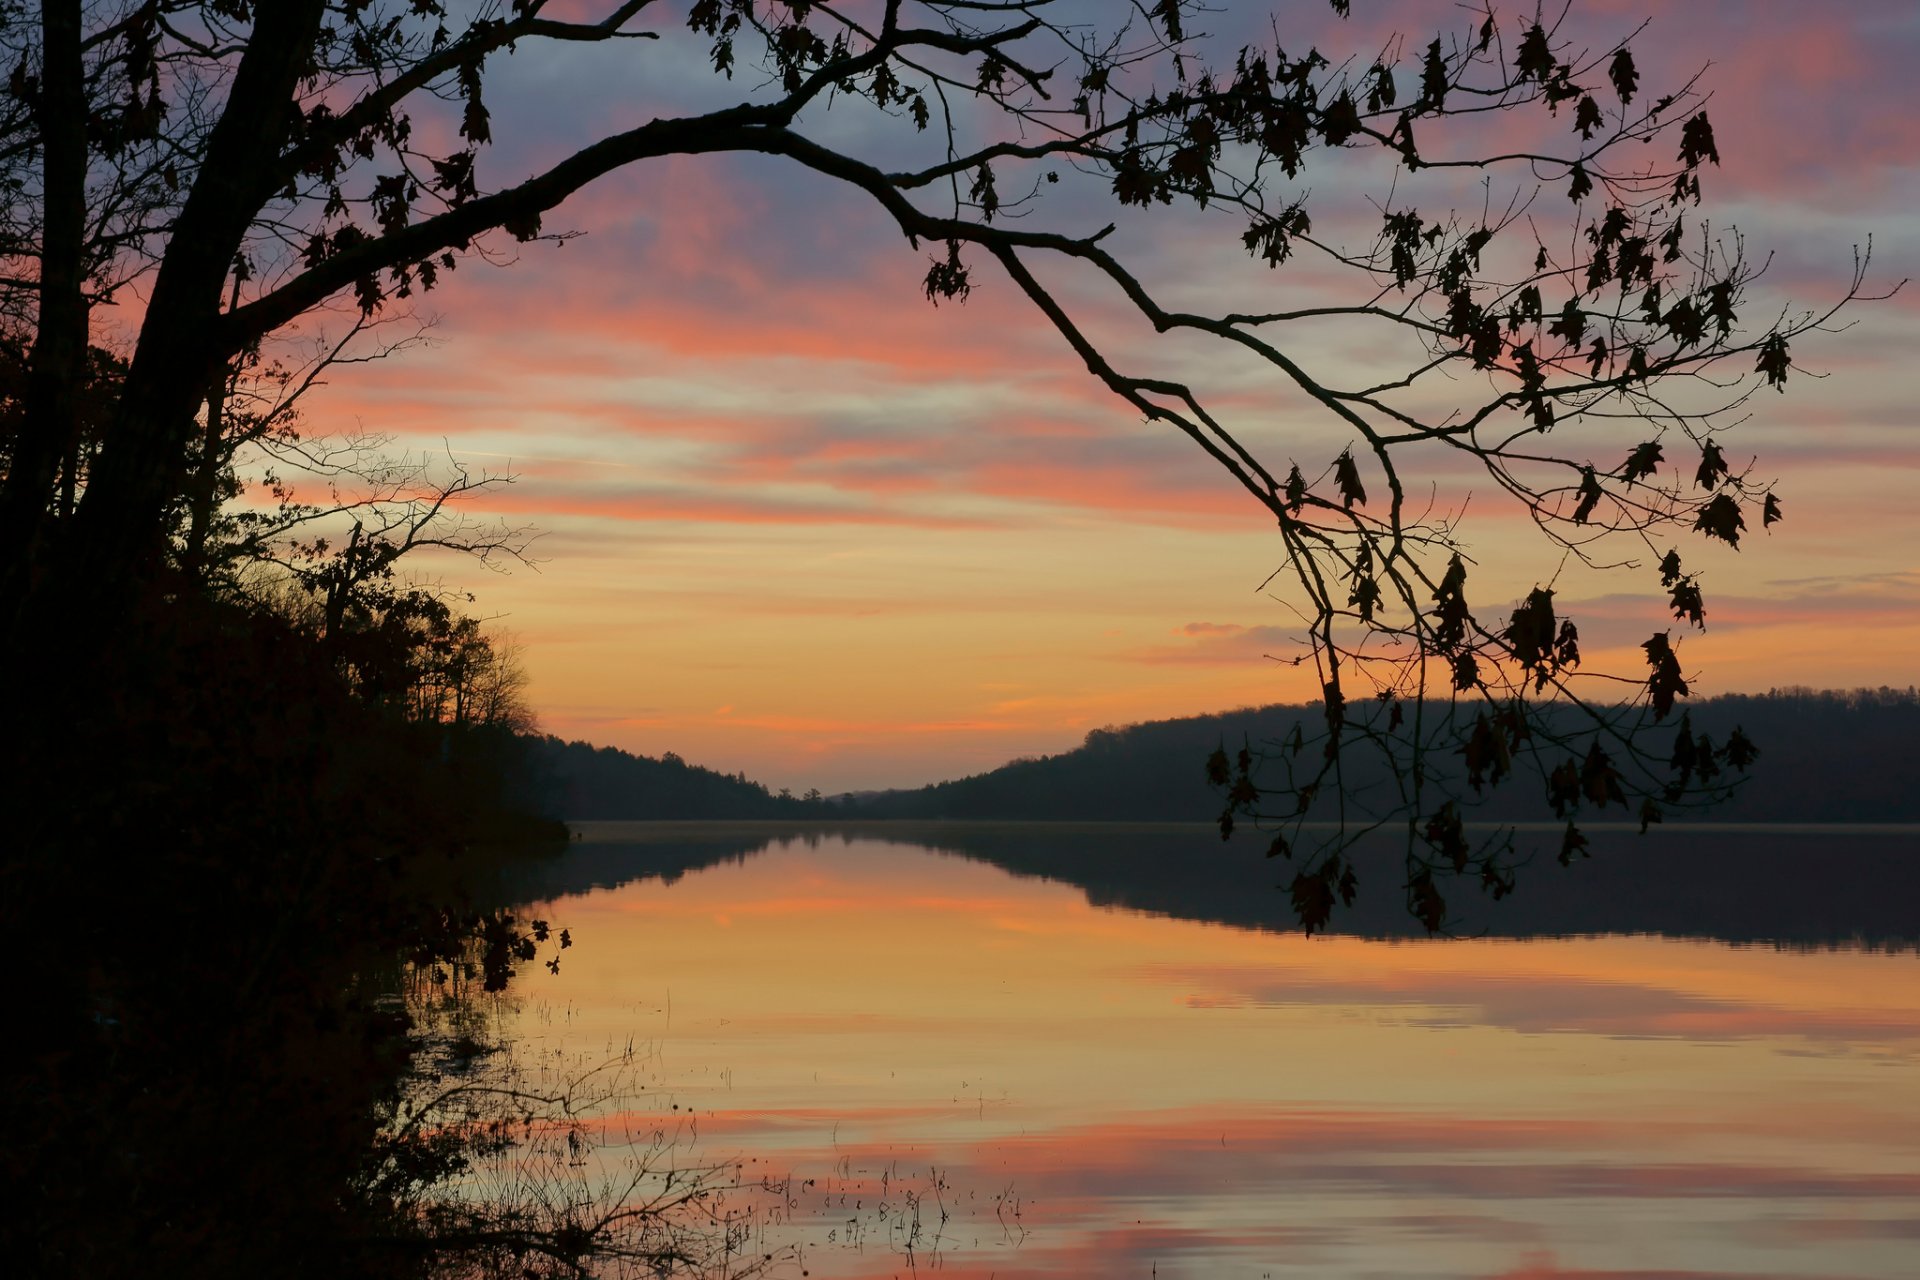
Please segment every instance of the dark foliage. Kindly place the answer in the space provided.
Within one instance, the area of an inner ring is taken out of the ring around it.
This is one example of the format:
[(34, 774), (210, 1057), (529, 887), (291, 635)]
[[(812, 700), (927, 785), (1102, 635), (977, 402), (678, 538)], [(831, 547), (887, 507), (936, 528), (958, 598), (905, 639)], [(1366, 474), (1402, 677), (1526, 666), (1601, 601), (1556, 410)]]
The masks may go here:
[(688, 763), (671, 751), (657, 759), (578, 741), (566, 742), (550, 736), (531, 740), (525, 748), (546, 810), (573, 820), (786, 819), (829, 816), (842, 811), (839, 803), (818, 797), (802, 798), (772, 792), (763, 784)]
[[(331, 655), (284, 619), (266, 612), (178, 597), (149, 603), (136, 615), (145, 644), (97, 646), (90, 686), (17, 689), (3, 780), (9, 853), (0, 904), (28, 1029), (0, 1061), (0, 1107), (5, 1107), (4, 1249), (12, 1264), (31, 1276), (401, 1274), (414, 1226), (350, 1192), (373, 1150), (376, 1104), (403, 1086), (414, 1047), (395, 987), (405, 959), (480, 964), (490, 985), (526, 959), (527, 928), (469, 904), (462, 888), (512, 849), (561, 846), (562, 829), (501, 808), (504, 776), (524, 767), (525, 744), (508, 734), (404, 721), (355, 697)], [(504, 942), (507, 954), (481, 959), (475, 940)]]
[[(1074, 751), (1011, 763), (987, 773), (914, 790), (883, 793), (854, 802), (849, 812), (859, 817), (1065, 821), (1200, 821), (1217, 813), (1235, 772), (1231, 764), (1213, 780), (1201, 766), (1215, 748), (1248, 744), (1252, 753), (1284, 756), (1323, 715), (1323, 707), (1278, 706), (1096, 730)], [(1730, 695), (1697, 701), (1689, 711), (1692, 727), (1724, 743), (1737, 725), (1765, 749), (1747, 770), (1752, 781), (1694, 819), (1716, 822), (1920, 822), (1920, 699), (1910, 690), (1819, 691), (1789, 688), (1762, 695)], [(1474, 799), (1468, 786), (1467, 812), (1477, 822), (1536, 821), (1555, 817), (1547, 796), (1506, 786)], [(1464, 752), (1452, 765), (1454, 781), (1465, 784), (1471, 767)], [(1380, 779), (1355, 776), (1348, 781), (1359, 792)], [(1445, 782), (1447, 761), (1436, 760), (1436, 783)], [(1612, 817), (1624, 821), (1629, 816), (1615, 804)]]
[[(1671, 749), (1656, 760), (1642, 759), (1589, 727), (1591, 712), (1566, 709), (1538, 716), (1534, 738), (1514, 738), (1512, 725), (1471, 706), (1439, 704), (1419, 713), (1437, 740), (1459, 740), (1458, 750), (1425, 754), (1422, 783), (1434, 807), (1414, 820), (1391, 820), (1408, 780), (1388, 755), (1356, 755), (1344, 764), (1337, 798), (1347, 824), (1304, 822), (1313, 794), (1271, 813), (1261, 808), (1274, 797), (1254, 781), (1263, 769), (1287, 777), (1319, 766), (1312, 735), (1325, 723), (1326, 706), (1283, 706), (1094, 731), (1077, 751), (1012, 764), (975, 777), (863, 799), (851, 811), (863, 818), (1190, 821), (1217, 813), (1222, 837), (1249, 823), (1263, 827), (1261, 848), (1291, 868), (1282, 882), (1298, 923), (1312, 933), (1337, 923), (1368, 884), (1403, 888), (1405, 911), (1430, 932), (1452, 931), (1477, 896), (1496, 901), (1563, 865), (1590, 857), (1593, 823), (1750, 822), (1903, 823), (1920, 821), (1920, 698), (1911, 689), (1831, 692), (1792, 689), (1698, 701), (1663, 734)], [(1377, 854), (1383, 837), (1401, 842), (1403, 864), (1387, 875), (1355, 876), (1354, 851), (1363, 841)], [(1411, 719), (1418, 709), (1368, 707), (1361, 722), (1377, 729), (1397, 713)], [(1632, 741), (1641, 712), (1631, 707), (1610, 710), (1626, 722), (1617, 737)], [(1656, 864), (1641, 862), (1648, 895), (1662, 892)], [(1564, 822), (1554, 833), (1515, 830), (1514, 823)], [(1536, 600), (1515, 613), (1516, 623), (1542, 607)], [(1636, 808), (1627, 801), (1629, 785), (1643, 794)]]

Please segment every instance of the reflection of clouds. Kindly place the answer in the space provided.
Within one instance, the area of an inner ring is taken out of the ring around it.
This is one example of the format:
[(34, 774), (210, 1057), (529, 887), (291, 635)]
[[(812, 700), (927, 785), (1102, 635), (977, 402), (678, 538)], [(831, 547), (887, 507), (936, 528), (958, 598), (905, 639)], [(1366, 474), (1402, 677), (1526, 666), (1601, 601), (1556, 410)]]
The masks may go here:
[(1567, 1033), (1630, 1037), (1670, 1037), (1705, 1041), (1759, 1037), (1795, 1037), (1819, 1040), (1869, 1042), (1920, 1037), (1920, 1010), (1871, 1010), (1777, 1006), (1733, 1000), (1623, 980), (1605, 980), (1562, 975), (1518, 975), (1490, 972), (1423, 974), (1414, 968), (1368, 978), (1348, 978), (1329, 973), (1220, 966), (1144, 970), (1151, 979), (1193, 989), (1186, 1001), (1195, 1008), (1306, 1005), (1373, 1006), (1408, 1010), (1406, 1022), (1427, 1027), (1489, 1026), (1530, 1033)]
[[(1714, 1270), (1563, 1267), (1537, 1248), (1543, 1228), (1569, 1209), (1592, 1223), (1659, 1211), (1652, 1206), (1687, 1200), (1708, 1222), (1724, 1214), (1715, 1201), (1760, 1224), (1752, 1247), (1786, 1254), (1851, 1242), (1902, 1244), (1916, 1235), (1896, 1214), (1920, 1191), (1920, 1173), (1836, 1172), (1809, 1162), (1699, 1160), (1686, 1155), (1705, 1127), (1667, 1124), (1629, 1115), (1613, 1120), (1566, 1117), (1526, 1120), (1397, 1112), (1280, 1113), (1217, 1107), (1165, 1112), (1108, 1123), (981, 1134), (952, 1108), (854, 1108), (705, 1113), (699, 1118), (703, 1141), (739, 1146), (774, 1167), (864, 1173), (936, 1170), (957, 1203), (976, 1213), (982, 1192), (1019, 1187), (1031, 1243), (990, 1260), (996, 1275), (1119, 1275), (1157, 1263), (1168, 1274), (1208, 1274), (1204, 1268), (1313, 1257), (1324, 1267), (1377, 1255), (1392, 1260), (1383, 1274), (1405, 1274), (1413, 1259), (1478, 1258), (1483, 1262), (1441, 1273), (1564, 1278), (1757, 1275), (1746, 1265)], [(945, 1268), (966, 1276), (981, 1262), (976, 1231), (956, 1233)], [(801, 1197), (793, 1221), (832, 1221), (834, 1205), (814, 1206)], [(1532, 1244), (1537, 1249), (1512, 1271), (1484, 1262)], [(823, 1254), (826, 1274), (859, 1276)], [(818, 1142), (830, 1123), (837, 1140)]]
[(1842, 1206), (1823, 1216), (1807, 1215), (1776, 1219), (1760, 1227), (1761, 1235), (1786, 1242), (1841, 1244), (1852, 1241), (1912, 1241), (1920, 1244), (1920, 1217), (1905, 1215), (1889, 1217), (1866, 1214)]
[[(1046, 1128), (1019, 1114), (1020, 1128), (980, 1135), (971, 1100), (950, 1105), (732, 1110), (722, 1107), (698, 1113), (704, 1138), (735, 1143), (777, 1141), (788, 1158), (842, 1160), (869, 1167), (937, 1165), (959, 1177), (983, 1181), (1014, 1179), (1032, 1193), (1091, 1215), (1103, 1204), (1144, 1196), (1168, 1200), (1285, 1183), (1392, 1195), (1379, 1203), (1391, 1214), (1404, 1198), (1425, 1193), (1461, 1199), (1746, 1198), (1828, 1201), (1904, 1200), (1920, 1194), (1920, 1171), (1830, 1170), (1813, 1163), (1738, 1162), (1690, 1157), (1702, 1139), (1736, 1137), (1745, 1127), (1735, 1123), (1684, 1123), (1642, 1116), (1520, 1118), (1411, 1112), (1272, 1111), (1219, 1105), (1149, 1112), (1128, 1120)], [(1399, 1218), (1408, 1229), (1459, 1235), (1485, 1225), (1474, 1213)], [(622, 1113), (606, 1121), (606, 1133), (642, 1127), (647, 1113)], [(1809, 1232), (1844, 1230), (1843, 1220), (1822, 1217)], [(812, 1148), (791, 1141), (811, 1135), (816, 1143), (831, 1129), (837, 1139)]]
[[(603, 1131), (645, 1133), (694, 1109), (703, 1154), (816, 1181), (793, 1210), (798, 1232), (844, 1227), (854, 1208), (822, 1204), (827, 1183), (927, 1187), (936, 1170), (952, 1217), (939, 1269), (950, 1276), (1263, 1275), (1406, 1277), (1670, 1277), (1828, 1275), (1905, 1280), (1915, 1239), (1898, 1221), (1920, 1193), (1911, 1122), (1911, 1036), (1920, 1018), (1911, 957), (1851, 953), (1793, 954), (1632, 938), (1402, 945), (1278, 936), (1088, 908), (1078, 890), (957, 858), (915, 854), (919, 842), (834, 834), (814, 843), (742, 832), (737, 848), (765, 851), (664, 885), (639, 883), (542, 908), (582, 943), (556, 984), (570, 1007), (565, 1034), (586, 1045), (656, 1032), (672, 1074)], [(875, 1227), (867, 1251), (808, 1252), (815, 1277), (907, 1274)], [(992, 1200), (1009, 1189), (1022, 1201), (1019, 1247), (1000, 1237)], [(661, 827), (609, 823), (587, 856)], [(673, 1017), (632, 1011), (636, 993), (672, 992)], [(1180, 998), (1190, 991), (1232, 1007), (1198, 1008)]]
[(1071, 1244), (1029, 1243), (1013, 1256), (976, 1272), (942, 1269), (951, 1278), (977, 1275), (983, 1279), (1036, 1276), (1171, 1276), (1177, 1273), (1171, 1260), (1180, 1258), (1189, 1266), (1209, 1260), (1254, 1257), (1299, 1257), (1303, 1249), (1318, 1251), (1338, 1234), (1325, 1228), (1277, 1226), (1239, 1230), (1185, 1226), (1147, 1221), (1135, 1224), (1116, 1223), (1076, 1238)]
[(1771, 1276), (1744, 1271), (1677, 1269), (1664, 1267), (1653, 1269), (1597, 1269), (1575, 1266), (1562, 1266), (1551, 1251), (1528, 1250), (1524, 1260), (1514, 1267), (1489, 1276), (1487, 1280), (1732, 1280), (1736, 1275), (1743, 1280), (1785, 1280), (1777, 1273)]

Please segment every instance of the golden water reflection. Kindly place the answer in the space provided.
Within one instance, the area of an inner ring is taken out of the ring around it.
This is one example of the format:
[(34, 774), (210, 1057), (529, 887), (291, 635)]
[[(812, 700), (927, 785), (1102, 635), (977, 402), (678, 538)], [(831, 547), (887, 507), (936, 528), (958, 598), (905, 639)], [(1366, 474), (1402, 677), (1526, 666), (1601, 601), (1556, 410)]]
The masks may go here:
[(811, 1276), (889, 1276), (934, 1269), (959, 1276), (1916, 1276), (1920, 1261), (1920, 959), (1858, 950), (1795, 952), (1643, 937), (1396, 943), (1272, 933), (1093, 907), (1082, 890), (893, 841), (776, 841), (752, 857), (566, 897), (543, 910), (578, 939), (557, 976), (530, 980), (517, 1026), (524, 1052), (580, 1060), (642, 1044), (658, 1079), (634, 1110), (674, 1118), (705, 1158), (748, 1157), (755, 1176), (793, 1176), (761, 1234), (770, 1247), (796, 1245)]

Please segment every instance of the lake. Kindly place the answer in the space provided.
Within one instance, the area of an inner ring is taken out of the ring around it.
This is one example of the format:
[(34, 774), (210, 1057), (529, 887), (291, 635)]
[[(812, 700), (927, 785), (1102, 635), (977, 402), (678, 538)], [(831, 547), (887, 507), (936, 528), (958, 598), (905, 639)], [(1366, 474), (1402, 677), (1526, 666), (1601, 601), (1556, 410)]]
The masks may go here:
[(743, 1249), (775, 1253), (776, 1275), (1506, 1277), (1901, 1277), (1920, 1273), (1920, 833), (1890, 829), (1604, 833), (1592, 864), (1530, 866), (1507, 904), (1477, 905), (1465, 938), (1407, 938), (1391, 863), (1363, 864), (1359, 936), (1300, 937), (1259, 846), (1185, 829), (874, 825), (837, 831), (588, 823), (569, 855), (520, 872), (513, 892), (575, 938), (558, 971), (520, 978), (508, 1029), (522, 1059), (553, 1075), (620, 1056), (636, 1067), (634, 1088), (598, 1118), (611, 1147), (665, 1133), (686, 1165), (734, 1162)]

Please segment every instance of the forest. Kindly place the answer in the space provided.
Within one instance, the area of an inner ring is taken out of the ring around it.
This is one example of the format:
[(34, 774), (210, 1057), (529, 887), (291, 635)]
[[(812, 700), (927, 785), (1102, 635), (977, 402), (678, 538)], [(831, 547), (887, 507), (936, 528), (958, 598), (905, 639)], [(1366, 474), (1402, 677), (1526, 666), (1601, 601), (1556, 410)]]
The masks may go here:
[[(1201, 765), (1212, 750), (1252, 745), (1256, 751), (1284, 757), (1300, 725), (1311, 727), (1319, 707), (1279, 706), (1096, 730), (1076, 750), (1008, 764), (988, 773), (862, 800), (854, 810), (873, 817), (1187, 821), (1214, 819), (1222, 806), (1223, 788), (1209, 785)], [(1920, 762), (1909, 747), (1920, 733), (1920, 699), (1912, 689), (1840, 691), (1788, 689), (1757, 695), (1721, 695), (1697, 700), (1688, 711), (1693, 725), (1722, 740), (1738, 727), (1754, 740), (1760, 754), (1739, 786), (1713, 803), (1667, 815), (1669, 821), (1820, 823), (1920, 822)], [(1466, 799), (1472, 819), (1481, 823), (1553, 821), (1558, 815), (1545, 792), (1487, 788), (1480, 796), (1466, 779), (1464, 758), (1454, 762), (1452, 781)], [(1635, 817), (1620, 809), (1618, 822)]]

